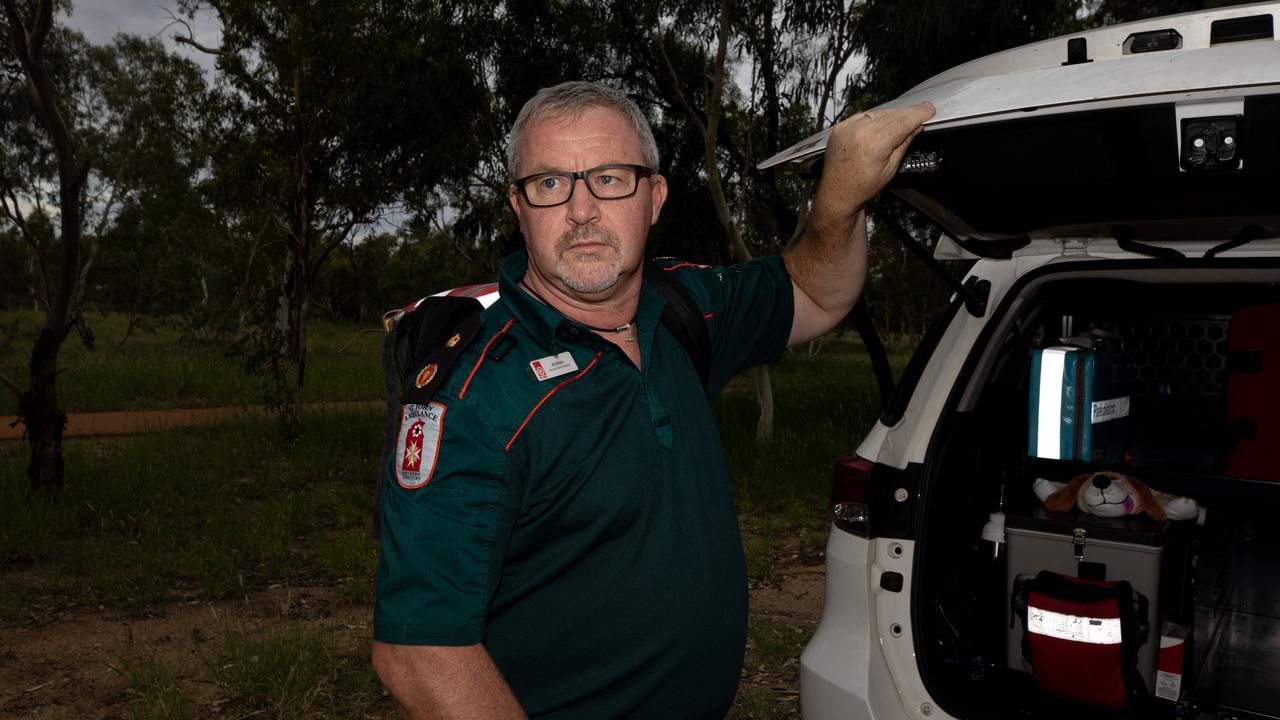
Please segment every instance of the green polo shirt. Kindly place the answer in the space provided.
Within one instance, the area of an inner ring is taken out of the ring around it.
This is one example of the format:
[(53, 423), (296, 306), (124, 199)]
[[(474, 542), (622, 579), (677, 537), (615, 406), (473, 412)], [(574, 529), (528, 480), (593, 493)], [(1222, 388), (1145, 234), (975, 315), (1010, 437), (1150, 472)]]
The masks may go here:
[[(745, 565), (725, 461), (707, 396), (688, 353), (660, 322), (664, 299), (647, 284), (642, 288), (637, 317), (640, 370), (613, 344), (530, 296), (517, 285), (528, 265), (522, 250), (504, 261), (500, 275), (501, 299), (483, 313), (483, 324), (429, 407), (407, 406), (399, 444), (386, 472), (374, 631), (376, 640), (395, 644), (464, 645), (483, 643), (529, 716), (553, 718), (723, 718), (735, 697), (744, 650), (747, 610)], [(710, 386), (712, 397), (740, 370), (777, 359), (785, 349), (793, 317), (792, 285), (780, 258), (769, 257), (730, 267), (672, 266), (671, 271), (687, 286), (705, 316), (712, 344)]]

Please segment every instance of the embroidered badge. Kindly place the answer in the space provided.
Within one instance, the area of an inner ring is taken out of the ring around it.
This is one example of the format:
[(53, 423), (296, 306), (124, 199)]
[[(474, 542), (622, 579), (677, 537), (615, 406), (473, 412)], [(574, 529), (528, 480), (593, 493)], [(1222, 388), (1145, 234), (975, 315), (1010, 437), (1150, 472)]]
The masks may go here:
[(415, 387), (419, 389), (430, 383), (437, 373), (439, 367), (434, 363), (430, 363), (423, 368), (418, 375), (415, 381)]
[(432, 402), (427, 405), (408, 404), (403, 407), (401, 423), (395, 462), (397, 481), (403, 488), (412, 489), (424, 486), (431, 478), (438, 457), (443, 418), (447, 407), (439, 402)]
[(530, 362), (530, 367), (539, 381), (543, 381), (564, 375), (575, 371), (579, 369), (570, 352), (566, 351), (555, 355), (542, 358)]

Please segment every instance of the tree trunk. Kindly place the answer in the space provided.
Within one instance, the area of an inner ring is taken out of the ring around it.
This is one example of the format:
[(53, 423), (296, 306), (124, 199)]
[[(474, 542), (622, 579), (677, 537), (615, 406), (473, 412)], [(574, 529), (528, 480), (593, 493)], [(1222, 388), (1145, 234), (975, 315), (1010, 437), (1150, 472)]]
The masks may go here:
[[(729, 5), (728, 0), (721, 0), (720, 9), (718, 43), (713, 69), (713, 85), (707, 101), (706, 123), (702, 121), (680, 88), (680, 81), (659, 39), (657, 49), (671, 77), (672, 85), (685, 112), (702, 133), (705, 169), (708, 177), (708, 186), (719, 221), (728, 238), (731, 254), (737, 262), (749, 261), (753, 257), (738, 232), (728, 207), (716, 159), (718, 123), (720, 116), (730, 24)], [(768, 441), (773, 437), (773, 398), (767, 366), (758, 366), (753, 369), (760, 415), (757, 426), (757, 440)]]
[(67, 416), (57, 407), (56, 380), (56, 362), (62, 336), (51, 332), (47, 327), (41, 330), (33, 349), (30, 366), (30, 389), (23, 395), (19, 412), (25, 426), (30, 452), (28, 478), (33, 489), (62, 487), (64, 480), (64, 462), (62, 440)]
[(33, 6), (29, 18), (23, 18), (14, 0), (3, 0), (1, 4), (9, 24), (10, 36), (6, 39), (20, 60), (26, 77), (28, 94), (54, 149), (58, 165), (61, 255), (57, 281), (46, 309), (45, 323), (33, 347), (30, 368), (30, 387), (21, 400), (21, 411), (31, 453), (28, 474), (33, 487), (61, 487), (64, 483), (62, 438), (66, 417), (58, 408), (56, 390), (57, 355), (66, 336), (80, 277), (81, 211), (81, 193), (88, 174), (88, 166), (80, 158), (71, 131), (60, 110), (44, 47), (53, 26), (53, 0), (41, 0)]
[(295, 382), (286, 410), (294, 427), (300, 427), (302, 392), (305, 380), (306, 358), (306, 321), (309, 308), (312, 276), (311, 256), (314, 246), (314, 221), (315, 203), (307, 145), (309, 130), (309, 120), (303, 100), (304, 63), (298, 61), (301, 55), (297, 45), (297, 8), (291, 3), (287, 14), (289, 55), (295, 60), (292, 79), (293, 99), (294, 162), (293, 243), (294, 249), (292, 275), (293, 290), (290, 307), (291, 334), (290, 339), (290, 357), (296, 366)]

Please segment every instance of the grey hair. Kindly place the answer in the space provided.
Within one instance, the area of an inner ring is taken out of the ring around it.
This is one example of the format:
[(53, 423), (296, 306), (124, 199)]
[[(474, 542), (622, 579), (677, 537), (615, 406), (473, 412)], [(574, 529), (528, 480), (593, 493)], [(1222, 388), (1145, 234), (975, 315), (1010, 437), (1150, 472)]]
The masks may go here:
[(526, 127), (532, 123), (554, 117), (580, 117), (587, 109), (601, 107), (614, 110), (622, 114), (633, 126), (639, 138), (645, 164), (656, 171), (659, 166), (659, 155), (656, 142), (648, 122), (636, 103), (619, 90), (595, 83), (584, 81), (569, 81), (538, 91), (522, 108), (509, 133), (507, 144), (507, 158), (509, 175), (514, 179), (520, 158), (520, 139)]

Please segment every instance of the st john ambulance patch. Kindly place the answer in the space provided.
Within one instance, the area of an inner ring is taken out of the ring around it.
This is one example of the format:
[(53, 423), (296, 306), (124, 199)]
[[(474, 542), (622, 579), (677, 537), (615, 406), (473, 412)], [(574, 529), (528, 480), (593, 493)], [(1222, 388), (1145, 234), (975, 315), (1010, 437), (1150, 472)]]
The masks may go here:
[(412, 489), (422, 487), (430, 481), (438, 456), (443, 419), (447, 407), (438, 401), (427, 405), (407, 404), (403, 408), (395, 461), (397, 481), (403, 488)]

